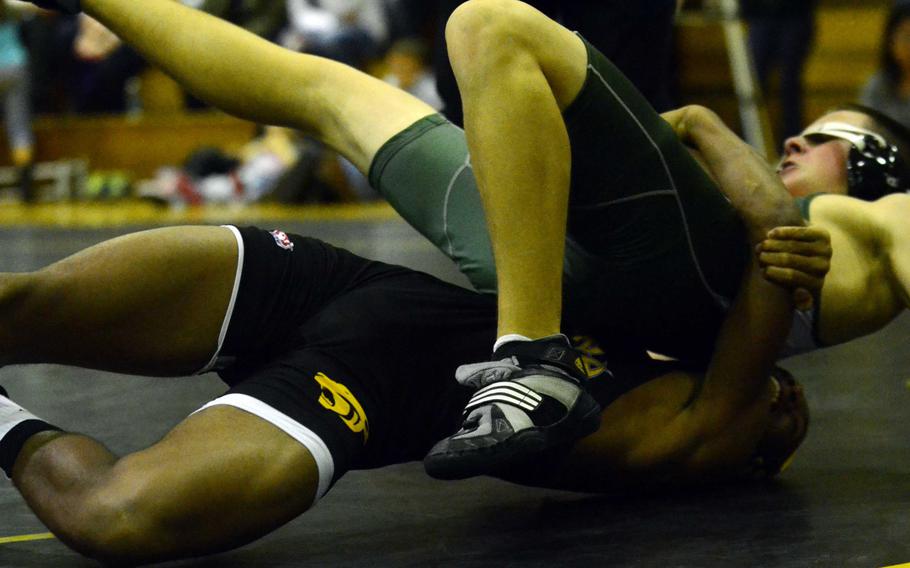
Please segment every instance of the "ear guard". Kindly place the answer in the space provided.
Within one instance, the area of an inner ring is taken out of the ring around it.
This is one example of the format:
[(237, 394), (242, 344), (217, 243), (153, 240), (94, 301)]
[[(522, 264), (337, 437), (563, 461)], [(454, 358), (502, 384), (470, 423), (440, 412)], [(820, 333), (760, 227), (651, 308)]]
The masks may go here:
[(845, 123), (837, 122), (823, 123), (803, 132), (802, 136), (810, 140), (837, 138), (847, 140), (851, 146), (847, 159), (848, 195), (862, 199), (873, 201), (887, 194), (899, 192), (910, 192), (910, 174), (905, 163), (896, 146), (890, 143), (877, 133)]

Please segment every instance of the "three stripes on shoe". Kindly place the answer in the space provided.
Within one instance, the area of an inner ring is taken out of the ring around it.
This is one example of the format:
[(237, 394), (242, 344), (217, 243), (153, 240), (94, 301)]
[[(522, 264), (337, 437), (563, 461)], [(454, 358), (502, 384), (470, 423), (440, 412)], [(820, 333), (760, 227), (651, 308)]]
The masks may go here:
[(538, 408), (543, 400), (542, 396), (533, 390), (519, 383), (510, 381), (495, 382), (481, 389), (473, 395), (465, 408), (465, 416), (477, 407), (492, 403), (503, 403), (518, 407), (527, 412), (531, 412)]

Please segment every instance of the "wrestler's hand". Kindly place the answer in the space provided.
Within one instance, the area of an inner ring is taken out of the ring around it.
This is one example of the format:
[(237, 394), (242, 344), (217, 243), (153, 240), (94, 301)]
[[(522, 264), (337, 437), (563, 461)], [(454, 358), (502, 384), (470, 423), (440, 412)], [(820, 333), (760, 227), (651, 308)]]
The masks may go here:
[(832, 252), (829, 233), (825, 229), (815, 226), (804, 227), (778, 227), (768, 232), (766, 238), (756, 246), (759, 263), (767, 280), (791, 289), (796, 307), (802, 310), (811, 308), (815, 299), (821, 292), (825, 277), (829, 269)]

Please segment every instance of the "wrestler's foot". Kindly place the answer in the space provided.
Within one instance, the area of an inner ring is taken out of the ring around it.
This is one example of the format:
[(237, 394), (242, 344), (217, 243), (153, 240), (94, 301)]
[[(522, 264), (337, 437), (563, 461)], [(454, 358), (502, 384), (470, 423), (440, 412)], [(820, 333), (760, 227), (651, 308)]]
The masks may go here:
[(585, 389), (587, 379), (584, 360), (563, 335), (556, 335), (533, 341), (515, 341), (504, 344), (493, 354), (493, 361), (461, 366), (456, 372), (456, 379), (462, 384), (479, 389), (471, 398), (462, 415), (462, 425), (458, 432), (434, 445), (423, 461), (428, 475), (442, 479), (458, 479), (500, 472), (544, 450), (572, 442), (595, 431), (600, 423), (600, 406)]
[(55, 11), (70, 14), (76, 14), (81, 12), (81, 0), (28, 0), (32, 3), (43, 9)]

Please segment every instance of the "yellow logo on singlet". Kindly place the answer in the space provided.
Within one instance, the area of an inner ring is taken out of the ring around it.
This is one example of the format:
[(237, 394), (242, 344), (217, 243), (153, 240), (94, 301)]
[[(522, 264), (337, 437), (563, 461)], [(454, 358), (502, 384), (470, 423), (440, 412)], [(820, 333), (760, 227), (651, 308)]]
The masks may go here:
[(603, 361), (604, 352), (597, 342), (593, 338), (586, 336), (573, 336), (572, 341), (574, 346), (577, 351), (581, 352), (582, 356), (583, 362), (576, 361), (576, 365), (580, 370), (586, 374), (590, 380), (604, 373), (605, 369)]
[(351, 431), (363, 434), (363, 442), (366, 443), (369, 433), (369, 427), (367, 418), (363, 408), (347, 387), (328, 378), (325, 374), (320, 372), (315, 375), (314, 379), (319, 383), (321, 390), (319, 401), (323, 407), (339, 415), (341, 419)]

